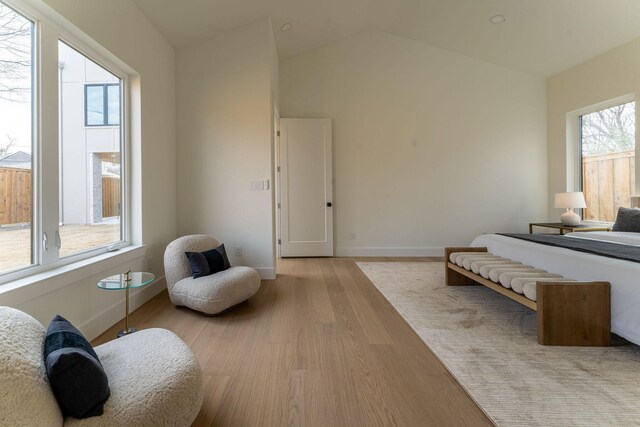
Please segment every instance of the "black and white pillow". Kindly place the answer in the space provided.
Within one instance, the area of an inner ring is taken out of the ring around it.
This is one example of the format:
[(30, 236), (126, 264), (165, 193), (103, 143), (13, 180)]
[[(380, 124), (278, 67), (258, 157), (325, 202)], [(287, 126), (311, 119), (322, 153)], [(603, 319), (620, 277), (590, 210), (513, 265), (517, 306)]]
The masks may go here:
[(46, 334), (44, 346), (44, 355), (46, 370), (52, 390), (63, 414), (79, 419), (102, 415), (104, 404), (110, 395), (110, 391), (107, 376), (99, 359), (91, 345), (81, 333), (69, 321), (58, 315), (50, 323)]

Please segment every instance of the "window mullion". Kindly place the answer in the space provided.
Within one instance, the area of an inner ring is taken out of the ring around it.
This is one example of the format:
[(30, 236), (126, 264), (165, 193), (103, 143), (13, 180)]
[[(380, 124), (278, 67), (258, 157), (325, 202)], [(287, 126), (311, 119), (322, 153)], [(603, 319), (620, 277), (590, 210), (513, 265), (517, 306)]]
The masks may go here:
[(105, 85), (102, 85), (103, 93), (103, 98), (102, 96), (103, 102), (103, 109), (104, 113), (103, 118), (103, 125), (106, 126), (109, 124), (108, 113), (108, 87), (105, 83)]
[(45, 23), (40, 22), (39, 75), (39, 95), (40, 101), (38, 105), (38, 137), (40, 177), (39, 182), (40, 186), (40, 202), (38, 211), (40, 216), (40, 232), (38, 238), (40, 246), (40, 260), (43, 265), (54, 263), (59, 259), (59, 250), (56, 237), (59, 227), (59, 142), (58, 67), (58, 36), (56, 31)]

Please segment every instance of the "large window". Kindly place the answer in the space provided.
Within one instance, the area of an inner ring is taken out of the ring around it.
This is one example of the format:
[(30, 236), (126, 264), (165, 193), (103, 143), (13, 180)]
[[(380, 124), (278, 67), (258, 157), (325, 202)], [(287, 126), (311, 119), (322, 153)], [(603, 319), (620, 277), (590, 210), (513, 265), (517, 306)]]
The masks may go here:
[[(58, 44), (60, 70), (59, 101), (60, 109), (60, 209), (60, 234), (61, 238), (60, 257), (65, 257), (87, 250), (121, 241), (122, 174), (121, 161), (122, 134), (119, 125), (121, 108), (120, 99), (122, 83), (119, 77), (60, 40)], [(99, 127), (83, 128), (83, 115), (85, 120), (93, 124), (113, 127)], [(86, 84), (95, 80), (117, 82), (106, 84)], [(84, 97), (85, 115), (80, 107)]]
[[(96, 255), (126, 244), (127, 238), (126, 170), (125, 115), (126, 74), (111, 64), (109, 60), (68, 35), (34, 11), (19, 10), (14, 1), (0, 2), (0, 283), (29, 275), (55, 266)], [(38, 86), (33, 84), (37, 75)]]
[(614, 222), (619, 207), (631, 207), (631, 196), (635, 194), (635, 102), (628, 102), (579, 116), (579, 134), (581, 166), (581, 176), (580, 185), (585, 197), (587, 207), (583, 212), (583, 218), (587, 220)]

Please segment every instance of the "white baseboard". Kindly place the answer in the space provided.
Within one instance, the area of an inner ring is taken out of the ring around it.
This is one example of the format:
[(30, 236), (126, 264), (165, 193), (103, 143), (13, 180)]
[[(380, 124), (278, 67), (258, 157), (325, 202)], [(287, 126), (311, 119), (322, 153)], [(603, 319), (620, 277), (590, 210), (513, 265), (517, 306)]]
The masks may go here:
[(336, 256), (345, 257), (442, 257), (444, 254), (444, 247), (336, 247)]
[(255, 270), (259, 273), (262, 280), (272, 280), (276, 278), (276, 269), (273, 267), (254, 267)]
[[(108, 307), (85, 322), (77, 327), (85, 336), (90, 341), (98, 336), (115, 324), (124, 318), (124, 292), (122, 292), (122, 299), (118, 302)], [(166, 288), (165, 275), (158, 278), (150, 285), (134, 290), (130, 291), (130, 312), (134, 311)]]

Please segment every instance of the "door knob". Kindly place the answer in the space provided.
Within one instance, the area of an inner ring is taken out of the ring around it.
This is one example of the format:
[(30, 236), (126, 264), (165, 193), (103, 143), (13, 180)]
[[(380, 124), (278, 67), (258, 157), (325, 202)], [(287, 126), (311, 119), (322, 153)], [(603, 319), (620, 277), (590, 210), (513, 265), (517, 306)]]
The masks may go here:
[(332, 207), (332, 203), (331, 202), (327, 202), (326, 205), (328, 207)]

